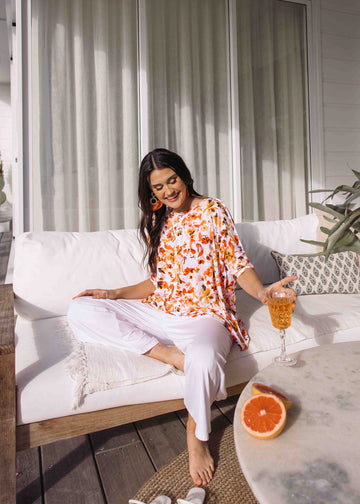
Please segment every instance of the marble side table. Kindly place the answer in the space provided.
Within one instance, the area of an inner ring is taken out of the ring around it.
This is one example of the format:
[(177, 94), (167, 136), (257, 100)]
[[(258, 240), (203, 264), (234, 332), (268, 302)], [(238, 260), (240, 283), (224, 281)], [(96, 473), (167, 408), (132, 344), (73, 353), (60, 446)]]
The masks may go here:
[[(360, 504), (360, 341), (326, 345), (302, 351), (295, 355), (299, 362), (293, 368), (276, 366), (272, 364), (257, 374), (244, 389), (237, 404), (234, 421), (234, 437), (237, 455), (244, 474), (254, 494), (261, 504)], [(279, 436), (271, 440), (258, 440), (249, 435), (243, 428), (240, 421), (241, 406), (251, 394), (251, 382), (259, 382), (275, 388), (287, 395), (293, 400), (293, 405), (287, 413), (286, 426)]]

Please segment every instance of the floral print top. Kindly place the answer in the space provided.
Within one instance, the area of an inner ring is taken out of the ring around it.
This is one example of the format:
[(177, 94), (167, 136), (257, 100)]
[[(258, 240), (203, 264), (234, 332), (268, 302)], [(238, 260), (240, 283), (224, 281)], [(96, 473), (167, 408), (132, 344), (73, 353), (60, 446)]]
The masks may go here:
[(142, 301), (156, 308), (171, 314), (195, 317), (204, 315), (213, 317), (223, 323), (243, 351), (248, 347), (249, 338), (236, 314), (235, 291), (238, 276), (246, 269), (253, 267), (243, 250), (232, 218), (227, 208), (220, 200), (207, 198), (186, 212), (169, 212), (163, 228), (158, 251), (157, 272), (151, 279), (155, 286), (155, 292)]

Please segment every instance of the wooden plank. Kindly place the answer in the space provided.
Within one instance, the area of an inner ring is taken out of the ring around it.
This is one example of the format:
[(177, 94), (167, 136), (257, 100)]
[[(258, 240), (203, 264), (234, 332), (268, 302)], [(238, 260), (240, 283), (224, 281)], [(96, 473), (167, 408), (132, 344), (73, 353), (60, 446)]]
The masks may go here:
[(216, 402), (216, 404), (219, 409), (226, 417), (229, 421), (229, 422), (233, 423), (234, 415), (235, 410), (239, 396), (240, 395), (238, 395), (227, 398), (226, 400)]
[(15, 365), (14, 354), (0, 355), (0, 383), (1, 387), (0, 394), (0, 484), (0, 504), (7, 504), (15, 503), (16, 490), (15, 467), (16, 452), (15, 449), (16, 444), (15, 435), (15, 381), (14, 377), (15, 371)]
[(12, 287), (9, 285), (0, 285), (0, 391), (0, 486), (1, 490), (0, 495), (0, 504), (6, 504), (15, 503), (16, 493), (15, 464), (15, 459), (16, 455), (15, 448), (16, 411), (15, 398), (15, 366), (14, 323), (13, 300)]
[(13, 292), (11, 283), (4, 285), (0, 285), (0, 355), (7, 354), (14, 354), (15, 350), (14, 331), (14, 299)]
[(140, 442), (140, 439), (136, 429), (135, 428), (133, 423), (128, 424), (90, 434), (90, 438), (94, 453), (97, 454), (108, 450), (112, 450), (117, 448), (131, 445)]
[(32, 424), (21, 425), (17, 427), (17, 450), (21, 450), (46, 444), (56, 441), (65, 439), (106, 429), (155, 416), (170, 412), (176, 411), (183, 408), (184, 404), (182, 399), (126, 406), (104, 410), (37, 422)]
[(130, 424), (89, 435), (95, 455), (95, 459), (108, 503), (128, 502), (128, 499), (134, 495), (142, 484), (154, 473), (154, 468), (135, 428), (134, 424)]
[[(212, 430), (220, 429), (228, 426), (228, 421), (221, 419), (221, 415), (219, 415), (217, 406), (219, 402), (215, 402), (212, 408), (212, 417), (211, 419), (213, 424), (212, 426)], [(228, 398), (220, 402), (224, 406), (225, 406), (228, 401), (232, 405), (233, 401), (231, 398), (234, 396), (236, 396), (234, 400), (237, 401), (237, 398), (242, 391), (245, 386), (246, 386), (247, 382), (243, 382), (245, 383), (235, 385), (227, 388)], [(185, 408), (184, 410), (178, 411), (177, 414), (185, 426), (187, 419), (187, 412)]]
[(16, 499), (18, 504), (42, 504), (42, 490), (40, 469), (39, 450), (38, 448), (23, 451), (18, 453), (16, 459), (17, 474), (16, 477)]
[(127, 504), (129, 499), (133, 497), (142, 485), (154, 474), (155, 470), (150, 460), (142, 443), (140, 442), (133, 444), (96, 454), (96, 460), (103, 484), (106, 498), (108, 504)]
[(76, 504), (82, 503), (103, 504), (107, 501), (105, 501), (101, 484), (99, 480), (89, 440), (87, 436), (82, 436), (58, 443), (54, 443), (41, 448), (43, 467), (44, 495), (44, 500), (45, 504)]
[(174, 412), (166, 415), (137, 422), (136, 425), (140, 436), (156, 469), (157, 470), (172, 460), (176, 456), (186, 449), (186, 431), (183, 424)]
[[(229, 425), (229, 421), (222, 413), (218, 408), (214, 402), (211, 409), (211, 428), (212, 432), (217, 432), (215, 431), (221, 430), (225, 428)], [(178, 417), (180, 418), (184, 425), (186, 425), (188, 414), (186, 410), (181, 410), (183, 411), (177, 412)]]
[(4, 283), (6, 276), (8, 264), (12, 242), (12, 232), (5, 232), (1, 234), (0, 245), (0, 283)]

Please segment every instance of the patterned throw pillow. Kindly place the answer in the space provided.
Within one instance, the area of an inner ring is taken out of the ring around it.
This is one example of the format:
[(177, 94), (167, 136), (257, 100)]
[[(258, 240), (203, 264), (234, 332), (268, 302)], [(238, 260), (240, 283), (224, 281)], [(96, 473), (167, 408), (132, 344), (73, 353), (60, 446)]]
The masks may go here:
[(359, 257), (356, 252), (348, 251), (330, 254), (326, 262), (324, 254), (306, 254), (302, 255), (298, 254), (290, 255), (272, 251), (271, 253), (276, 262), (281, 279), (287, 276), (297, 275), (299, 279), (294, 282), (289, 283), (288, 286), (293, 288), (298, 295), (336, 293), (345, 293), (352, 294), (360, 292), (360, 280)]

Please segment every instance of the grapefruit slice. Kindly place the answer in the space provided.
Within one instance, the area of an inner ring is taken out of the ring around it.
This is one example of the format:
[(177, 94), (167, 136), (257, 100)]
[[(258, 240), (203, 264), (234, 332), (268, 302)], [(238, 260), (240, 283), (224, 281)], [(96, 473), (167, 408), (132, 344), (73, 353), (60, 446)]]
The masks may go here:
[(253, 383), (252, 386), (252, 396), (257, 395), (262, 393), (271, 394), (275, 395), (276, 396), (283, 401), (284, 405), (287, 411), (291, 407), (292, 403), (292, 400), (287, 397), (287, 396), (268, 386), (260, 383)]
[(251, 396), (243, 405), (241, 411), (241, 422), (245, 430), (252, 436), (258, 439), (268, 440), (276, 437), (284, 428), (286, 420), (286, 411), (283, 401), (273, 394), (257, 394), (259, 395)]

